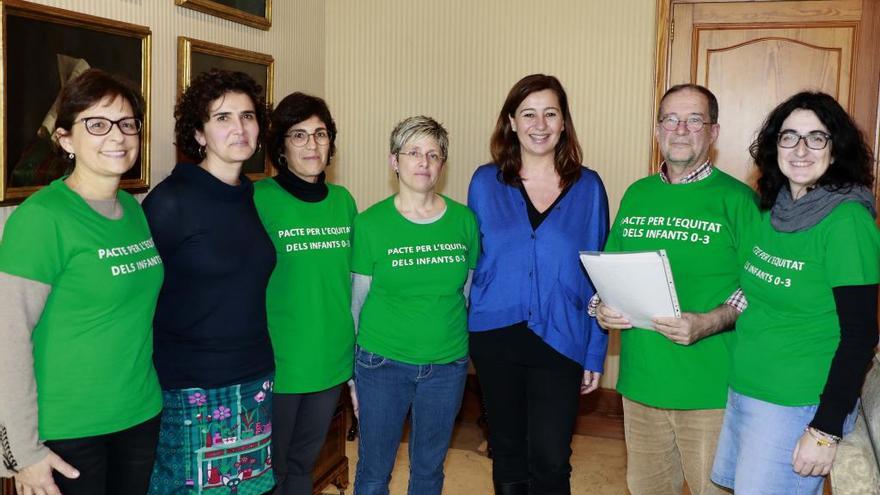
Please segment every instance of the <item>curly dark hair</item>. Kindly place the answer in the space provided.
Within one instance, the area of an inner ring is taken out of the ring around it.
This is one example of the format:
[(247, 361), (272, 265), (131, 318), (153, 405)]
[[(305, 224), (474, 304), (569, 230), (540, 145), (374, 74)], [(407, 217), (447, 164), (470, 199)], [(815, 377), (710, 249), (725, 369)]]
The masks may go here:
[(760, 173), (757, 183), (761, 209), (766, 210), (772, 207), (781, 188), (788, 184), (788, 180), (782, 173), (778, 164), (777, 140), (783, 123), (793, 111), (800, 109), (812, 111), (827, 129), (831, 137), (831, 159), (832, 163), (816, 184), (835, 190), (846, 189), (858, 185), (862, 185), (871, 188), (874, 181), (873, 170), (874, 160), (872, 152), (863, 135), (853, 120), (833, 97), (823, 92), (804, 91), (794, 95), (779, 105), (768, 115), (755, 140), (751, 143), (749, 151)]
[[(128, 101), (133, 111), (133, 116), (143, 122), (145, 109), (145, 102), (139, 88), (131, 81), (123, 77), (92, 67), (64, 85), (59, 97), (55, 126), (55, 130), (62, 129), (69, 134), (77, 116), (83, 111), (107, 98), (121, 97)], [(54, 146), (59, 155), (68, 161), (68, 154), (59, 146)]]
[(259, 131), (257, 142), (262, 143), (266, 133), (268, 108), (262, 95), (263, 88), (246, 73), (212, 69), (196, 76), (180, 97), (174, 110), (175, 124), (175, 144), (181, 152), (192, 160), (199, 161), (203, 158), (199, 152), (201, 147), (195, 139), (195, 131), (204, 131), (204, 125), (209, 119), (210, 104), (227, 93), (241, 93), (247, 95), (254, 104)]
[(298, 92), (294, 92), (283, 99), (275, 108), (270, 117), (271, 124), (267, 140), (267, 149), (272, 165), (279, 170), (286, 168), (286, 164), (282, 164), (281, 157), (285, 150), (285, 136), (291, 127), (314, 116), (320, 119), (324, 124), (330, 136), (330, 141), (328, 155), (328, 165), (336, 150), (335, 141), (337, 134), (336, 124), (325, 101), (321, 98)]
[(507, 96), (498, 117), (495, 128), (490, 140), (490, 150), (493, 160), (500, 168), (502, 181), (509, 185), (515, 185), (520, 183), (519, 173), (522, 166), (519, 140), (510, 123), (510, 117), (514, 117), (518, 105), (532, 93), (549, 89), (555, 93), (559, 101), (564, 123), (564, 129), (555, 148), (555, 169), (560, 178), (560, 186), (565, 187), (573, 183), (580, 177), (581, 169), (582, 150), (579, 144), (564, 88), (556, 77), (542, 74), (533, 74), (523, 78), (514, 85)]

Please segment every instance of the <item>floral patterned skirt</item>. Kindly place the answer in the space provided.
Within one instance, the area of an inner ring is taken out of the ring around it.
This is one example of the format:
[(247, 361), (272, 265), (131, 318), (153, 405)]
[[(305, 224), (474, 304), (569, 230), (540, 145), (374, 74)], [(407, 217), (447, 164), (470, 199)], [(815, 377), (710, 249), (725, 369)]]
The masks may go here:
[(265, 493), (273, 487), (271, 432), (273, 374), (257, 380), (216, 389), (193, 388), (163, 391), (163, 408), (159, 441), (149, 492), (152, 495), (180, 494), (241, 495), (255, 495)]

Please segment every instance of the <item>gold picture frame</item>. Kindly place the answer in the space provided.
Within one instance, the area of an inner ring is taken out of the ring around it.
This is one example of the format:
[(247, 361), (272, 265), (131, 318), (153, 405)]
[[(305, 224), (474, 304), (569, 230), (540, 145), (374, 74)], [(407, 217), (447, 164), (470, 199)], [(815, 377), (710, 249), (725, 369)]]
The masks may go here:
[(263, 30), (270, 30), (272, 21), (272, 0), (175, 0), (176, 5), (205, 13)]
[[(215, 68), (233, 71), (241, 71), (253, 77), (256, 82), (262, 86), (267, 106), (271, 108), (273, 101), (274, 59), (271, 55), (259, 53), (185, 37), (178, 37), (178, 98), (188, 86), (193, 75)], [(252, 181), (272, 175), (271, 163), (264, 149), (260, 149), (245, 163), (242, 170)]]
[(53, 180), (69, 172), (69, 165), (54, 152), (50, 136), (54, 128), (54, 104), (64, 82), (86, 68), (94, 67), (129, 78), (140, 87), (146, 102), (140, 154), (133, 168), (123, 176), (120, 186), (133, 193), (147, 192), (150, 181), (150, 140), (151, 30), (146, 27), (19, 0), (0, 0), (3, 29), (1, 46), (3, 57), (0, 98), (0, 204), (6, 205), (19, 203)]

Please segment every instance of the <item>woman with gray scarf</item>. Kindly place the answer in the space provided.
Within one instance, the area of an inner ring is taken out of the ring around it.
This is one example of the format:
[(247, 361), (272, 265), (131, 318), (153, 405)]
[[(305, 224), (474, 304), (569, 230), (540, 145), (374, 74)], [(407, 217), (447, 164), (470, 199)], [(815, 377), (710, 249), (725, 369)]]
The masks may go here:
[(859, 392), (878, 337), (877, 300), (880, 277), (880, 234), (875, 224), (876, 211), (872, 192), (874, 160), (862, 134), (841, 106), (825, 93), (803, 92), (789, 98), (770, 113), (750, 150), (761, 175), (758, 181), (762, 217), (742, 245), (744, 260), (740, 284), (750, 303), (736, 323), (737, 338), (727, 407), (711, 479), (740, 493), (784, 493), (819, 494), (835, 457), (839, 438), (853, 428)]

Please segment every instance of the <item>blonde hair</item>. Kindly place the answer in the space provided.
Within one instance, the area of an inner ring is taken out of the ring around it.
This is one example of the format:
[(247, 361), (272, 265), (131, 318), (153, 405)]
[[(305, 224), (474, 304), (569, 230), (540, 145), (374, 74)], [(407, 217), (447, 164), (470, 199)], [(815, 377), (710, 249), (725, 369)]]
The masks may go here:
[(403, 146), (408, 142), (426, 137), (430, 137), (436, 140), (440, 148), (444, 162), (448, 156), (448, 134), (445, 128), (438, 122), (430, 117), (421, 115), (407, 118), (398, 123), (393, 130), (390, 137), (390, 153), (395, 155), (399, 154)]

